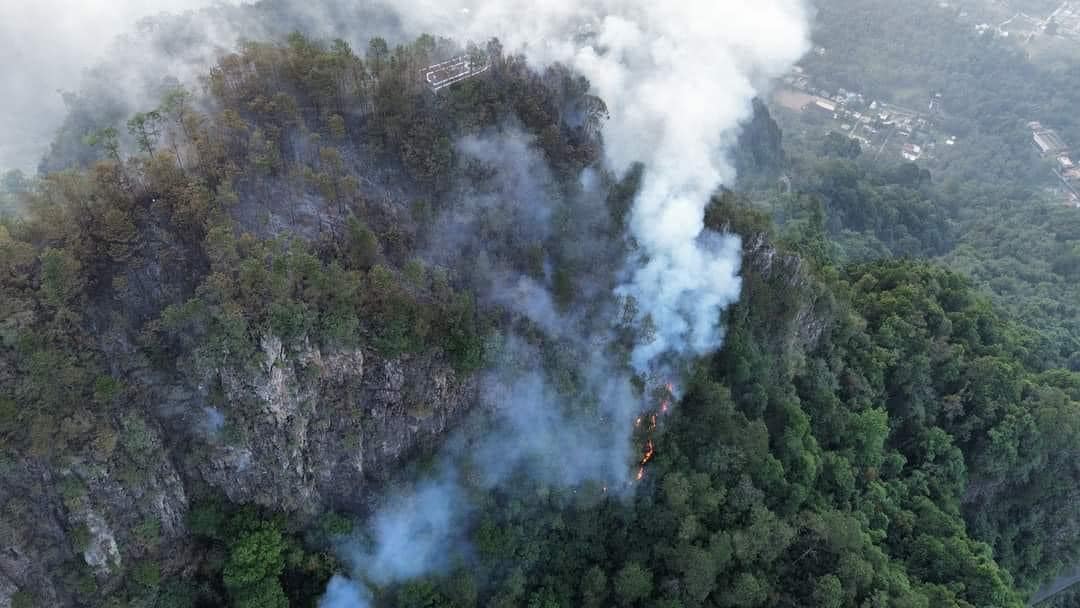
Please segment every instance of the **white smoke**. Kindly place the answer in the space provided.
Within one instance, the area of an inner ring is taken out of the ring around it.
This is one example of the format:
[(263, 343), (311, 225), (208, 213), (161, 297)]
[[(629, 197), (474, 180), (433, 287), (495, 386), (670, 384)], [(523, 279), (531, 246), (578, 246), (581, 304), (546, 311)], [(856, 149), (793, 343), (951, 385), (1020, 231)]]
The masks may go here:
[[(611, 118), (603, 130), (608, 167), (621, 173), (638, 160), (646, 165), (644, 180), (630, 217), (630, 235), (638, 246), (617, 294), (635, 298), (640, 320), (651, 320), (654, 339), (635, 348), (631, 362), (639, 372), (653, 371), (666, 357), (703, 354), (721, 345), (720, 311), (740, 295), (738, 237), (708, 232), (704, 225), (704, 211), (715, 189), (735, 176), (726, 151), (736, 140), (740, 123), (752, 115), (751, 101), (772, 78), (784, 72), (806, 49), (808, 36), (806, 11), (796, 0), (684, 0), (676, 3), (641, 0), (549, 0), (539, 3), (522, 0), (472, 1), (455, 6), (429, 0), (395, 0), (393, 6), (413, 31), (481, 41), (497, 37), (509, 51), (521, 51), (537, 68), (561, 61), (589, 78), (595, 93), (607, 103)], [(529, 440), (542, 446), (549, 435), (540, 431), (550, 416), (565, 436), (565, 421), (550, 404), (542, 379), (532, 381), (513, 385), (502, 413), (521, 452), (505, 459), (508, 467), (543, 450)], [(502, 304), (517, 308), (547, 330), (568, 327), (540, 284), (521, 278), (513, 290), (500, 290)], [(568, 460), (590, 464), (580, 469), (584, 476), (554, 481), (573, 484), (624, 469), (628, 446), (599, 446), (598, 434), (581, 438), (581, 449), (590, 452)], [(368, 606), (357, 588), (341, 581), (329, 587), (322, 606)], [(606, 414), (622, 425), (627, 413), (617, 407)], [(632, 397), (613, 394), (608, 403), (632, 402)], [(384, 541), (385, 522), (376, 521), (377, 536)], [(490, 465), (487, 473), (500, 477), (508, 473)], [(500, 456), (482, 457), (479, 462), (500, 463)], [(425, 548), (417, 557), (417, 563), (430, 561)], [(402, 539), (390, 539), (396, 555)], [(405, 516), (400, 528), (414, 525)]]
[(335, 575), (328, 583), (326, 592), (318, 604), (319, 608), (360, 608), (368, 606), (371, 598), (366, 589), (344, 577)]
[[(393, 502), (378, 512), (370, 523), (373, 532), (374, 550), (369, 552), (353, 546), (346, 549), (346, 557), (358, 570), (362, 570), (373, 582), (381, 584), (410, 579), (444, 567), (451, 556), (447, 549), (458, 544), (457, 532), (460, 528), (457, 521), (466, 512), (461, 495), (461, 489), (453, 470), (445, 470), (435, 479), (424, 482), (412, 492), (395, 498)], [(328, 588), (327, 596), (334, 597)]]
[(4, 82), (4, 93), (0, 98), (0, 168), (34, 169), (66, 112), (60, 91), (78, 90), (83, 73), (104, 60), (121, 60), (129, 72), (137, 70), (147, 58), (130, 51), (116, 41), (118, 35), (132, 33), (138, 20), (164, 12), (175, 13), (202, 8), (214, 4), (215, 0), (10, 0), (0, 3), (0, 73), (0, 82)]
[(648, 316), (655, 328), (655, 340), (637, 347), (632, 360), (637, 371), (646, 372), (665, 354), (701, 354), (717, 348), (723, 339), (718, 313), (739, 296), (739, 244), (736, 238), (705, 234), (704, 209), (717, 187), (735, 176), (726, 151), (736, 138), (740, 123), (752, 114), (751, 101), (771, 79), (787, 70), (808, 47), (808, 19), (802, 3), (796, 0), (682, 0), (678, 2), (627, 0), (468, 1), (460, 5), (424, 0), (393, 2), (415, 29), (477, 40), (497, 36), (510, 51), (520, 51), (538, 67), (561, 61), (588, 77), (597, 95), (607, 102), (611, 117), (603, 131), (608, 164), (618, 172), (641, 160), (648, 169), (630, 220), (631, 235), (640, 247), (618, 294), (636, 298), (642, 319)]

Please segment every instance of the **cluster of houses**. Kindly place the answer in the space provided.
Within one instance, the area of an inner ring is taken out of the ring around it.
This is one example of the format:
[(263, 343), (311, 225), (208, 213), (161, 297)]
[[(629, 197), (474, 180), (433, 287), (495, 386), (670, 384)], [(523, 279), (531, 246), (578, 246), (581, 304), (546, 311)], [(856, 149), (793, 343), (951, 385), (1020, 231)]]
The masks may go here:
[[(839, 128), (844, 133), (866, 146), (880, 145), (893, 135), (903, 138), (899, 153), (904, 159), (914, 162), (930, 152), (937, 144), (932, 116), (935, 110), (939, 110), (941, 94), (937, 94), (930, 101), (928, 114), (875, 100), (867, 101), (863, 94), (841, 88), (834, 93), (824, 89), (816, 88), (801, 67), (797, 66), (782, 79), (789, 89), (781, 94), (784, 98), (783, 104), (790, 108), (840, 122)], [(951, 146), (956, 145), (956, 137), (944, 136), (944, 145)]]
[[(1054, 36), (1080, 41), (1080, 3), (1075, 0), (1064, 0), (1054, 11), (1044, 18), (1027, 14), (1021, 10), (999, 24), (981, 23), (974, 25), (975, 31), (981, 35), (989, 35), (1015, 39), (1023, 43), (1029, 43), (1039, 35)], [(959, 16), (963, 18), (967, 15), (963, 11)]]
[(1034, 121), (1027, 124), (1032, 132), (1033, 143), (1041, 155), (1045, 158), (1053, 158), (1055, 162), (1054, 171), (1063, 183), (1066, 189), (1066, 195), (1070, 204), (1080, 207), (1080, 166), (1072, 159), (1070, 150), (1068, 145), (1055, 130), (1044, 127), (1040, 122)]

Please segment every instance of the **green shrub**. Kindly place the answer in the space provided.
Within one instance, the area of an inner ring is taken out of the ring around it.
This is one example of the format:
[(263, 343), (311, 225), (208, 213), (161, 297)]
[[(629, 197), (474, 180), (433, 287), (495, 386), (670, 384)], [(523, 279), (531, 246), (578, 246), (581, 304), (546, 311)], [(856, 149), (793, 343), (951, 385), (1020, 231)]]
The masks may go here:
[(80, 524), (70, 531), (69, 535), (73, 547), (76, 552), (81, 553), (89, 546), (92, 536), (88, 527), (84, 524)]
[(160, 542), (160, 530), (161, 526), (159, 518), (151, 517), (146, 519), (132, 529), (132, 533), (135, 539), (141, 546), (151, 549), (157, 547)]
[(137, 585), (147, 590), (156, 590), (160, 583), (160, 566), (156, 561), (143, 559), (139, 561), (134, 567), (131, 572), (131, 580)]
[(28, 591), (16, 591), (11, 598), (11, 608), (34, 608), (35, 606), (34, 598)]

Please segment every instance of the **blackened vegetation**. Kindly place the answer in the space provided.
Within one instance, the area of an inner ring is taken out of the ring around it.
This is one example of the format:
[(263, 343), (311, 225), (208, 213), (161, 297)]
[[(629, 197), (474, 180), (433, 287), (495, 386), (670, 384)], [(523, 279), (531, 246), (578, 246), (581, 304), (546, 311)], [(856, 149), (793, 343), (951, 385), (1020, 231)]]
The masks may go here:
[[(595, 126), (605, 110), (582, 79), (557, 66), (539, 75), (489, 42), (490, 71), (433, 94), (417, 75), (420, 69), (462, 50), (428, 36), (394, 49), (377, 38), (359, 55), (342, 42), (317, 42), (296, 34), (283, 43), (247, 43), (208, 73), (205, 96), (174, 88), (159, 106), (84, 134), (95, 162), (7, 188), (26, 216), (0, 223), (0, 543), (19, 550), (0, 555), (0, 589), (15, 605), (312, 606), (336, 564), (329, 540), (349, 527), (337, 518), (286, 517), (215, 501), (185, 434), (213, 429), (226, 444), (239, 432), (228, 418), (185, 431), (155, 399), (155, 384), (180, 378), (202, 387), (222, 408), (228, 379), (261, 366), (261, 352), (362, 351), (386, 358), (432, 356), (466, 375), (487, 363), (489, 334), (513, 320), (483, 294), (504, 270), (553, 286), (556, 306), (582, 305), (595, 315), (624, 245), (620, 235), (645, 168), (617, 178), (594, 167), (602, 149)], [(771, 222), (729, 191), (716, 196), (705, 221), (743, 235), (744, 296), (726, 315), (725, 351), (694, 363), (643, 482), (628, 501), (613, 499), (601, 484), (559, 489), (528, 479), (476, 496), (475, 517), (463, 531), (476, 551), (451, 571), (377, 590), (379, 606), (895, 606), (930, 607), (1015, 606), (1059, 562), (1076, 557), (1079, 534), (1074, 522), (1080, 383), (1075, 373), (1041, 370), (1025, 329), (1000, 319), (964, 278), (909, 260), (838, 267), (824, 207), (904, 250), (906, 227), (934, 223), (918, 169), (880, 176), (840, 162), (826, 168), (778, 246), (771, 244)], [(779, 131), (760, 107), (743, 142), (751, 147), (745, 162), (767, 173), (780, 165)], [(94, 509), (111, 516), (120, 561), (111, 562)], [(156, 499), (175, 495), (177, 486), (199, 505), (169, 513)], [(887, 223), (865, 209), (895, 199), (903, 221)], [(522, 223), (543, 210), (551, 231), (537, 235)], [(575, 369), (551, 348), (548, 371)], [(535, 179), (504, 185), (512, 164)], [(180, 460), (183, 480), (166, 474)]]
[[(553, 174), (554, 197), (578, 189), (576, 176), (599, 157), (599, 140), (585, 123), (568, 127), (562, 116), (584, 104), (588, 83), (559, 67), (537, 75), (520, 57), (504, 56), (496, 42), (486, 46), (494, 66), (482, 76), (434, 94), (417, 79), (418, 69), (458, 48), (427, 37), (394, 49), (378, 38), (359, 56), (341, 41), (315, 42), (295, 34), (282, 43), (245, 43), (240, 51), (222, 58), (205, 78), (205, 95), (174, 86), (154, 107), (113, 124), (96, 124), (76, 142), (64, 133), (78, 167), (47, 174), (31, 186), (14, 174), (5, 179), (0, 244), (0, 427), (5, 465), (2, 488), (4, 546), (18, 546), (21, 556), (5, 566), (4, 593), (12, 584), (17, 604), (103, 604), (117, 598), (148, 599), (165, 593), (164, 577), (186, 570), (189, 545), (183, 522), (184, 489), (193, 500), (207, 491), (199, 478), (175, 479), (171, 459), (189, 460), (186, 475), (200, 468), (188, 437), (209, 433), (226, 443), (241, 440), (234, 410), (222, 426), (226, 378), (258, 372), (272, 339), (281, 340), (283, 358), (316, 349), (373, 352), (387, 360), (424, 354), (465, 376), (481, 367), (492, 316), (478, 305), (475, 286), (454, 270), (422, 262), (434, 222), (459, 201), (467, 185), (483, 186), (454, 146), (463, 137), (508, 129), (521, 130)], [(182, 510), (157, 524), (167, 542), (134, 542), (117, 511), (154, 519), (165, 504)], [(208, 397), (207, 422), (192, 420), (187, 390), (177, 388), (181, 401), (160, 401), (157, 384), (179, 382)], [(161, 480), (187, 485), (153, 506)], [(145, 504), (102, 493), (101, 485), (147, 497)], [(102, 535), (95, 510), (106, 515), (117, 545)], [(505, 253), (522, 266), (530, 259), (514, 246)], [(259, 592), (277, 598), (272, 589), (245, 587), (244, 594)], [(423, 420), (433, 413), (414, 409), (408, 414)]]

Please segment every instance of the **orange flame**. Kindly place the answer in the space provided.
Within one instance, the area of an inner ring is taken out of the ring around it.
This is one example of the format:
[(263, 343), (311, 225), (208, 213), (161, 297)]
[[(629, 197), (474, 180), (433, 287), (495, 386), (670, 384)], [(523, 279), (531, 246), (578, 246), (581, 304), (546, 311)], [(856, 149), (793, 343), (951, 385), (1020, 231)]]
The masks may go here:
[[(648, 437), (640, 463), (639, 469), (636, 476), (637, 481), (641, 481), (645, 473), (645, 465), (651, 461), (655, 454), (655, 448), (652, 439), (652, 431), (657, 430), (657, 422), (658, 414), (655, 412), (651, 413), (645, 412), (649, 417), (649, 429)], [(667, 414), (671, 406), (671, 401), (674, 395), (674, 384), (668, 381), (665, 385), (667, 393), (661, 401), (659, 411), (660, 414)], [(638, 416), (634, 424), (635, 428), (640, 428), (643, 422), (644, 416)]]
[(654, 454), (654, 447), (651, 438), (646, 445), (646, 450), (641, 461), (641, 465), (647, 464), (652, 458)]

